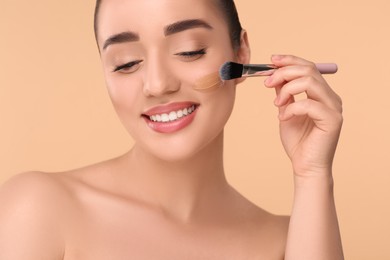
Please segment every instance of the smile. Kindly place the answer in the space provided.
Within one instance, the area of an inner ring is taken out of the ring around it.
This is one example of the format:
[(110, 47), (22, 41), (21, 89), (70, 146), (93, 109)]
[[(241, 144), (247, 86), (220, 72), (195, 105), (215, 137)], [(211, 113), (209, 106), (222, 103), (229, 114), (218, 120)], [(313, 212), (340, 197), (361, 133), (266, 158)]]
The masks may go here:
[(154, 107), (142, 114), (143, 117), (148, 126), (154, 131), (161, 133), (173, 133), (181, 130), (185, 128), (190, 125), (193, 121), (197, 113), (199, 106), (200, 105), (192, 102), (174, 102), (176, 103), (171, 103)]
[(172, 122), (187, 116), (191, 114), (191, 113), (195, 111), (196, 107), (195, 105), (191, 105), (193, 106), (175, 111), (172, 111), (168, 113), (158, 114), (153, 115), (149, 116), (149, 119), (154, 122), (161, 122), (163, 123)]

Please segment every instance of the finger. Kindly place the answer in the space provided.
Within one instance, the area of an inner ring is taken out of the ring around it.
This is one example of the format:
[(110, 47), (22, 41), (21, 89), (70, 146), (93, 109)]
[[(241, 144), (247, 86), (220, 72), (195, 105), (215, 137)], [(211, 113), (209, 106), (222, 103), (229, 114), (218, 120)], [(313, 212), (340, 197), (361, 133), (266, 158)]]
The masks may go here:
[(292, 55), (272, 55), (271, 60), (273, 63), (275, 65), (279, 67), (287, 66), (292, 65), (301, 65), (314, 66), (315, 68), (315, 64), (312, 62), (296, 56)]
[(316, 67), (311, 65), (289, 65), (287, 66), (278, 68), (273, 74), (265, 80), (265, 86), (270, 88), (278, 85), (282, 83), (283, 82), (288, 82), (296, 79), (302, 77), (310, 75), (311, 76), (317, 79), (317, 80), (325, 82), (325, 81), (320, 73)]
[(296, 116), (307, 116), (312, 119), (318, 128), (324, 131), (338, 131), (342, 123), (342, 114), (334, 110), (330, 109), (323, 104), (313, 100), (307, 99), (292, 103), (286, 106), (283, 112), (279, 116), (280, 121), (286, 121)]
[[(323, 102), (328, 106), (339, 111), (342, 111), (342, 104), (341, 99), (330, 87), (322, 76), (317, 69), (314, 64), (310, 65), (293, 65), (279, 68), (273, 75), (266, 79), (265, 86), (270, 87), (274, 87), (282, 85), (295, 84), (290, 82), (296, 81), (302, 83), (301, 87), (296, 85), (297, 86), (297, 90), (290, 90), (286, 92), (291, 94), (296, 95), (301, 93), (306, 92), (308, 98)], [(286, 99), (289, 99), (289, 95), (282, 97), (282, 102), (278, 105), (283, 105)], [(283, 89), (281, 93), (284, 93)], [(300, 59), (301, 61), (304, 59)]]
[(275, 88), (276, 95), (276, 99), (274, 100), (274, 104), (278, 107), (279, 111), (279, 114), (284, 113), (285, 108), (290, 104), (295, 102), (295, 99), (293, 95), (292, 95), (286, 100), (285, 100), (284, 104), (279, 104), (279, 97), (281, 93), (283, 86), (280, 86)]
[(275, 105), (280, 106), (284, 105), (287, 103), (291, 96), (297, 95), (302, 93), (306, 93), (308, 98), (323, 103), (330, 108), (335, 109), (333, 110), (341, 111), (341, 105), (340, 100), (336, 94), (328, 87), (323, 87), (324, 82), (320, 81), (313, 77), (309, 76), (306, 76), (296, 79), (285, 84), (278, 92), (279, 92)]

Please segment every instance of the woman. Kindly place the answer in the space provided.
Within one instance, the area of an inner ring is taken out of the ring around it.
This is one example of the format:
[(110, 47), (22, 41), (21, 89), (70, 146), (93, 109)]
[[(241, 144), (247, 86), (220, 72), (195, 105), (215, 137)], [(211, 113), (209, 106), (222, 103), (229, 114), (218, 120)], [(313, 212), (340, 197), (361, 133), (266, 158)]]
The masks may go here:
[[(250, 62), (250, 50), (246, 31), (241, 29), (233, 2), (229, 0), (146, 0), (105, 0), (96, 2), (95, 32), (109, 94), (120, 119), (135, 141), (133, 148), (120, 157), (80, 169), (59, 173), (32, 172), (19, 175), (6, 183), (0, 191), (0, 259), (247, 259), (343, 259), (342, 250), (332, 190), (332, 163), (342, 123), (341, 100), (330, 88), (311, 62), (289, 55), (273, 55), (272, 62), (280, 68), (265, 81), (265, 86), (276, 90), (275, 104), (279, 109), (281, 139), (293, 166), (295, 193), (293, 209), (291, 217), (273, 215), (251, 203), (226, 182), (223, 166), (223, 130), (233, 108), (236, 86), (242, 79), (224, 82), (224, 86), (206, 92), (194, 89), (199, 79), (217, 71), (224, 61)], [(308, 99), (295, 102), (293, 95), (307, 92)]]

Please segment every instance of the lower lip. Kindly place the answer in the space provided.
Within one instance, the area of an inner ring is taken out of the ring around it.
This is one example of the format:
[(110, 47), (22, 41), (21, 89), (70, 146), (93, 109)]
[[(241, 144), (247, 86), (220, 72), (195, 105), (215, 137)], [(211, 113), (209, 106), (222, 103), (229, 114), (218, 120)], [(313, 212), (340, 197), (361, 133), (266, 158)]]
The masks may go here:
[(188, 115), (174, 121), (170, 122), (162, 123), (164, 122), (157, 122), (151, 121), (148, 117), (144, 117), (145, 120), (149, 127), (153, 130), (160, 133), (173, 133), (181, 130), (188, 126), (190, 124), (191, 124), (195, 117), (198, 110), (198, 108), (196, 108), (192, 113)]

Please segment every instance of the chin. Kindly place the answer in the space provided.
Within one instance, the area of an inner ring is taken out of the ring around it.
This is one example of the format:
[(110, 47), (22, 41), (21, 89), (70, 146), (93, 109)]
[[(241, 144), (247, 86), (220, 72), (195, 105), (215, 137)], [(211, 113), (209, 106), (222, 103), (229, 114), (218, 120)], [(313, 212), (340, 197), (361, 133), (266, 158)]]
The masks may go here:
[(222, 148), (223, 138), (223, 131), (221, 130), (214, 136), (206, 136), (211, 132), (205, 133), (206, 135), (199, 134), (199, 135), (195, 137), (189, 138), (185, 135), (179, 136), (166, 137), (161, 140), (157, 142), (153, 142), (144, 143), (136, 142), (135, 147), (142, 150), (142, 152), (147, 154), (153, 158), (162, 161), (170, 163), (176, 163), (188, 161), (198, 158), (202, 157), (203, 154), (208, 153), (209, 150), (213, 150)]

